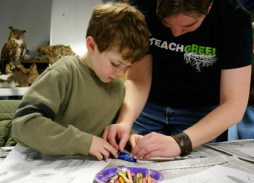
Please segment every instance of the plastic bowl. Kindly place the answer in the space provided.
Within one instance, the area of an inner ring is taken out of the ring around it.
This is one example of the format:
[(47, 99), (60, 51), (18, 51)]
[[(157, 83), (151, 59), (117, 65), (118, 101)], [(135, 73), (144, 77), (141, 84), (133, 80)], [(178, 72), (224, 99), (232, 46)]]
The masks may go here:
[(112, 177), (117, 174), (117, 170), (125, 168), (129, 170), (135, 174), (139, 173), (140, 172), (144, 174), (148, 174), (149, 171), (151, 177), (155, 179), (157, 181), (154, 183), (157, 183), (163, 180), (164, 178), (163, 174), (160, 172), (156, 170), (146, 168), (136, 167), (127, 167), (123, 166), (125, 167), (116, 167), (104, 169), (97, 173), (95, 177), (95, 181), (99, 183), (104, 183), (110, 179)]

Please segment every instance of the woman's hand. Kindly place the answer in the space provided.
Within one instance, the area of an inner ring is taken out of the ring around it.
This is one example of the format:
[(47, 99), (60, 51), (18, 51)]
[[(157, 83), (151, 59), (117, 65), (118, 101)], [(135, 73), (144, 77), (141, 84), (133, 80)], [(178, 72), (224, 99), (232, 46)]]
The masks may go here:
[(132, 146), (132, 149), (131, 154), (138, 159), (142, 159), (147, 160), (151, 158), (158, 157), (174, 157), (180, 155), (181, 151), (179, 146), (174, 139), (170, 136), (163, 135), (158, 133), (153, 132), (144, 136), (136, 135), (132, 135), (130, 138), (130, 142)]
[(132, 149), (136, 146), (139, 141), (140, 140), (144, 137), (141, 135), (136, 134), (132, 134), (129, 139), (129, 141), (131, 145)]

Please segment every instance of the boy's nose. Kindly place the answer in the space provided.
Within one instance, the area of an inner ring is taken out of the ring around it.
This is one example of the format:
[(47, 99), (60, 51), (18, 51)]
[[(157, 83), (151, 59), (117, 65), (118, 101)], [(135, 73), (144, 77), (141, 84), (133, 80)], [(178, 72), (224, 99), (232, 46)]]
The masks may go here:
[(124, 70), (125, 69), (119, 68), (121, 69), (117, 69), (115, 73), (116, 73), (116, 75), (120, 77), (121, 76), (125, 73)]
[(128, 68), (117, 68), (115, 73), (116, 73), (117, 76), (121, 77), (122, 76), (127, 72)]

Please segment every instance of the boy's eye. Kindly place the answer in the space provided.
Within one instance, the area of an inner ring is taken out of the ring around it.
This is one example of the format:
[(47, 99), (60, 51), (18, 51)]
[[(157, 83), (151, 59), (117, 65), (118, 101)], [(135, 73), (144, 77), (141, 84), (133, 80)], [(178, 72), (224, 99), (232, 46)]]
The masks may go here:
[(131, 65), (126, 68), (129, 69), (133, 66)]
[(111, 65), (115, 67), (118, 67), (120, 65), (113, 62), (111, 62)]

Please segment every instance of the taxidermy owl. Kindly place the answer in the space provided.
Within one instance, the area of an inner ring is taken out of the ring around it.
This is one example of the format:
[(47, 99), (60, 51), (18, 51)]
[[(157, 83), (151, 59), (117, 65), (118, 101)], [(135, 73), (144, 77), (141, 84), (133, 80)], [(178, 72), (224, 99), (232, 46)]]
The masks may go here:
[(6, 64), (9, 64), (10, 65), (10, 69), (13, 71), (21, 68), (21, 62), (23, 61), (26, 51), (26, 44), (24, 40), (24, 33), (27, 31), (23, 30), (17, 29), (10, 26), (10, 31), (8, 40), (3, 47), (1, 53), (1, 61), (0, 59), (1, 66), (1, 70), (2, 74), (5, 74), (5, 70)]

